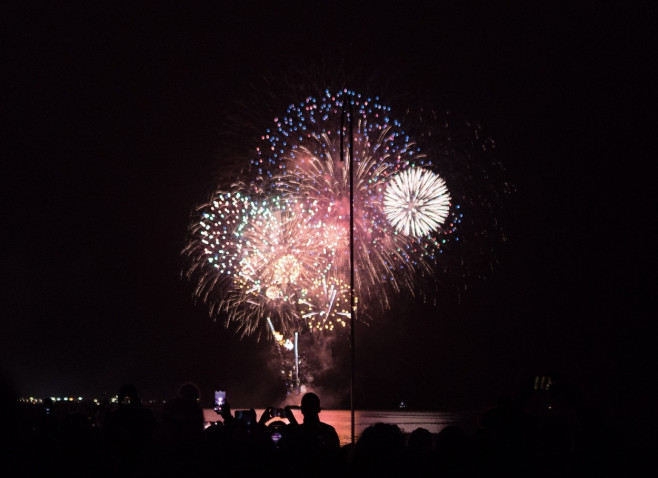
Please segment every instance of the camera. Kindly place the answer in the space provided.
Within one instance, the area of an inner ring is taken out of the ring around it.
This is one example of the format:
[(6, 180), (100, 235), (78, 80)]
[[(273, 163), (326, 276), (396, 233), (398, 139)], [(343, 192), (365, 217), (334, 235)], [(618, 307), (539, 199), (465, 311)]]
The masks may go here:
[(243, 423), (248, 426), (253, 426), (256, 422), (256, 414), (254, 410), (250, 409), (251, 410), (235, 410), (235, 418), (239, 421)]
[(281, 408), (273, 408), (271, 414), (273, 418), (286, 418), (285, 409)]
[(217, 390), (215, 391), (214, 400), (214, 407), (216, 411), (221, 412), (225, 403), (226, 403), (226, 391), (222, 390)]

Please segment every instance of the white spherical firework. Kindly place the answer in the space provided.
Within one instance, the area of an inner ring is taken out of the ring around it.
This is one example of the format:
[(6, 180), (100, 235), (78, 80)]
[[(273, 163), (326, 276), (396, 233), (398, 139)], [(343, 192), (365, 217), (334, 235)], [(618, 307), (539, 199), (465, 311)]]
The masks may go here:
[(391, 177), (388, 181), (384, 195), (384, 208), (388, 220), (396, 230), (408, 236), (421, 237), (440, 227), (445, 221), (449, 213), (450, 202), (451, 198), (444, 180), (437, 174), (422, 168), (412, 168), (403, 171)]

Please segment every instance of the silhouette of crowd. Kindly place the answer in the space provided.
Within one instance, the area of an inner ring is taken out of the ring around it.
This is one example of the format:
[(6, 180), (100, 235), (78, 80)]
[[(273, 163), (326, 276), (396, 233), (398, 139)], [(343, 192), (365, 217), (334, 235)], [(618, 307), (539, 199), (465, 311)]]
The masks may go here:
[(1, 476), (178, 477), (230, 476), (297, 477), (333, 476), (374, 477), (540, 477), (631, 476), (629, 460), (632, 456), (621, 437), (599, 417), (573, 409), (558, 413), (531, 413), (517, 399), (504, 399), (480, 416), (476, 432), (470, 434), (460, 427), (448, 426), (435, 435), (421, 425), (408, 435), (394, 424), (377, 423), (365, 429), (355, 443), (341, 446), (335, 428), (321, 421), (320, 397), (310, 392), (301, 399), (302, 423), (298, 423), (290, 407), (282, 409), (267, 408), (259, 418), (253, 409), (232, 411), (228, 403), (217, 409), (217, 422), (205, 422), (198, 388), (191, 382), (179, 387), (178, 395), (154, 411), (143, 404), (134, 385), (120, 387), (116, 404), (74, 409), (62, 414), (62, 405), (46, 398), (30, 417), (8, 400), (3, 400), (4, 437), (9, 439), (0, 471)]

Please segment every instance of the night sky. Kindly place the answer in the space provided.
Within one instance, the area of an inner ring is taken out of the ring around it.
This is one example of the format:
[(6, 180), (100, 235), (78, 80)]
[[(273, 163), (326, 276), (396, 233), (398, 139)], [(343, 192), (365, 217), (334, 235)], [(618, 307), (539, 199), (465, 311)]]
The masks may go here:
[(29, 6), (21, 2), (5, 8), (3, 49), (2, 327), (0, 350), (2, 377), (21, 396), (114, 394), (123, 383), (134, 382), (145, 398), (169, 398), (186, 379), (198, 384), (206, 401), (214, 388), (225, 388), (241, 406), (266, 406), (280, 398), (277, 380), (269, 367), (270, 344), (243, 339), (208, 318), (205, 306), (192, 303), (192, 285), (179, 277), (190, 214), (217, 184), (229, 163), (227, 153), (249, 148), (255, 134), (288, 104), (302, 100), (284, 93), (331, 86), (348, 80), (350, 88), (381, 94), (384, 104), (424, 104), (475, 121), (497, 144), (496, 152), (516, 190), (497, 213), (509, 240), (496, 248), (496, 267), (459, 294), (441, 293), (437, 307), (403, 297), (390, 313), (357, 330), (357, 406), (392, 408), (402, 399), (413, 407), (442, 410), (488, 406), (503, 395), (513, 395), (536, 374), (555, 373), (589, 403), (608, 413), (631, 413), (654, 407), (656, 352), (653, 319), (655, 209), (651, 163), (642, 148), (650, 136), (642, 132), (646, 119), (656, 115), (648, 108), (649, 64), (656, 52), (648, 31), (656, 9), (647, 2), (631, 10), (598, 6), (596, 2), (535, 2), (531, 7), (491, 1), (457, 7), (425, 2), (345, 2), (240, 2), (203, 8), (176, 2), (127, 2), (125, 6)]

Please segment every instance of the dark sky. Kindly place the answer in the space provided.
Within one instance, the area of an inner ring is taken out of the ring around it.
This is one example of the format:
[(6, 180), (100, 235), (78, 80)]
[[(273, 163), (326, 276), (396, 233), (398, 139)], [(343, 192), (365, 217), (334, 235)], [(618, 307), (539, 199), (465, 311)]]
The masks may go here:
[(494, 1), (457, 7), (431, 2), (352, 2), (310, 6), (309, 2), (242, 2), (205, 8), (174, 2), (131, 2), (124, 6), (30, 6), (21, 2), (3, 14), (3, 166), (2, 331), (0, 341), (2, 373), (20, 395), (96, 395), (115, 392), (123, 383), (134, 382), (145, 397), (170, 397), (185, 379), (196, 382), (207, 399), (214, 388), (225, 388), (246, 407), (276, 398), (268, 344), (238, 337), (209, 319), (203, 306), (193, 305), (191, 285), (180, 279), (182, 249), (192, 208), (207, 196), (226, 164), (227, 130), (239, 131), (232, 113), (254, 111), (244, 135), (273, 117), (277, 108), (300, 99), (277, 96), (281, 85), (312, 78), (318, 83), (345, 80), (450, 111), (478, 122), (497, 143), (497, 152), (517, 190), (499, 214), (510, 240), (497, 252), (498, 264), (485, 280), (472, 282), (459, 303), (448, 293), (437, 308), (407, 301), (369, 327), (357, 327), (358, 404), (389, 408), (401, 399), (427, 409), (484, 407), (503, 395), (515, 393), (530, 376), (554, 371), (596, 407), (620, 411), (650, 407), (656, 363), (652, 304), (655, 218), (650, 163), (642, 148), (648, 137), (641, 132), (648, 113), (649, 62), (657, 52), (647, 33), (656, 9), (643, 2), (631, 10), (601, 6), (594, 2), (533, 2), (533, 6)]

